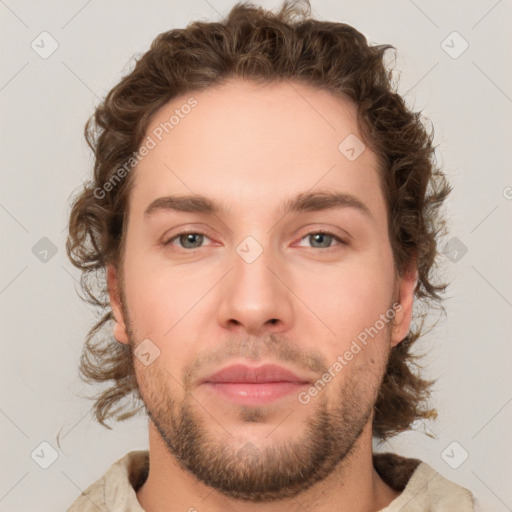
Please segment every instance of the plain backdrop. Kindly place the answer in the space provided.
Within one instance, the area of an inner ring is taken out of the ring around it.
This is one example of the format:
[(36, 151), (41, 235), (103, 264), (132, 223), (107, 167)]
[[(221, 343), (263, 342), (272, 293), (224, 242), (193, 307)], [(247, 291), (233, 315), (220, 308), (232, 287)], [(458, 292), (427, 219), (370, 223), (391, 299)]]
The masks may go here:
[[(147, 420), (142, 416), (107, 430), (96, 424), (90, 413), (91, 402), (78, 395), (95, 393), (78, 379), (78, 361), (86, 332), (95, 318), (75, 292), (79, 275), (67, 259), (64, 248), (70, 196), (90, 174), (92, 159), (83, 139), (84, 123), (107, 92), (133, 64), (133, 56), (145, 52), (156, 35), (198, 19), (216, 21), (235, 4), (230, 0), (153, 1), (117, 0), (26, 1), (2, 0), (0, 4), (1, 28), (0, 38), (1, 166), (0, 220), (2, 242), (0, 273), (1, 334), (1, 367), (0, 426), (1, 436), (0, 511), (64, 511), (78, 495), (129, 450), (147, 448)], [(434, 124), (438, 159), (455, 189), (447, 206), (450, 232), (443, 257), (444, 274), (453, 282), (445, 299), (447, 316), (417, 347), (428, 355), (424, 360), (426, 377), (438, 379), (432, 399), (440, 418), (425, 427), (435, 438), (424, 435), (421, 425), (377, 448), (423, 459), (446, 477), (472, 490), (484, 510), (500, 512), (512, 511), (512, 378), (510, 373), (512, 350), (512, 250), (511, 231), (512, 195), (511, 150), (512, 79), (510, 66), (512, 1), (508, 0), (454, 1), (426, 1), (312, 0), (313, 15), (319, 19), (341, 21), (354, 25), (374, 43), (389, 43), (397, 47), (402, 93), (412, 108), (419, 110)], [(268, 1), (255, 3), (272, 9), (282, 3)], [(60, 430), (62, 438), (60, 448), (55, 438)]]

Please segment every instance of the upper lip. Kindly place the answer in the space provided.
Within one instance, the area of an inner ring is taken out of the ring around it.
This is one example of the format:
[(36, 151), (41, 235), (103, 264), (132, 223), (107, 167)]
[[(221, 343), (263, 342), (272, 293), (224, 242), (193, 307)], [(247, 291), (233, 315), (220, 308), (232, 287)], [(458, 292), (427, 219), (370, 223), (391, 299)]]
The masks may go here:
[(291, 382), (304, 384), (310, 381), (297, 375), (290, 370), (273, 364), (267, 364), (256, 367), (252, 367), (240, 364), (236, 364), (225, 368), (203, 379), (202, 383), (210, 382), (211, 383), (258, 383), (281, 382)]

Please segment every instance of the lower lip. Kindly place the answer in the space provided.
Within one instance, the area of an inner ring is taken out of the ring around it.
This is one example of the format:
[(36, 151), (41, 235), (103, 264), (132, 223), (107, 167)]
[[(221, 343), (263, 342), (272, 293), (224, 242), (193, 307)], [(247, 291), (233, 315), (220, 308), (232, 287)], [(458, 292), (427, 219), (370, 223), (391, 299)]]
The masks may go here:
[(244, 405), (256, 405), (267, 404), (289, 395), (293, 393), (298, 394), (302, 388), (308, 385), (303, 383), (285, 382), (249, 383), (217, 383), (207, 382), (205, 384), (209, 389), (234, 402)]

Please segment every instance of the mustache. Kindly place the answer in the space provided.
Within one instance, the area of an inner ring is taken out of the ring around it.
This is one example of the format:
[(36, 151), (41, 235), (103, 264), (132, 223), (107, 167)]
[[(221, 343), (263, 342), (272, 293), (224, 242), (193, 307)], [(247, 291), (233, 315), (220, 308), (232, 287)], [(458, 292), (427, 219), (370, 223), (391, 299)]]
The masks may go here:
[(185, 374), (184, 382), (192, 382), (197, 372), (205, 366), (218, 366), (237, 358), (243, 358), (255, 363), (264, 360), (278, 361), (286, 363), (310, 372), (324, 374), (328, 368), (321, 353), (314, 348), (302, 349), (300, 344), (292, 342), (284, 336), (270, 333), (260, 337), (248, 336), (242, 338), (238, 337), (230, 337), (223, 343), (221, 347), (198, 355), (188, 367)]

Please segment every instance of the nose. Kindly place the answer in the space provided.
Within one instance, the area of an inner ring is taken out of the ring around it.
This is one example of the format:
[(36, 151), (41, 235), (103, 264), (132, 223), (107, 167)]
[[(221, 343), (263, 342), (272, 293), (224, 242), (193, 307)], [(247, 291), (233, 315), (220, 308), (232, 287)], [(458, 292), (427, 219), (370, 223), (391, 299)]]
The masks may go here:
[(286, 271), (283, 264), (268, 252), (264, 250), (255, 261), (248, 262), (237, 253), (232, 257), (233, 268), (222, 282), (222, 286), (220, 290), (221, 302), (218, 311), (218, 320), (222, 327), (231, 331), (256, 336), (261, 336), (268, 333), (277, 333), (286, 331), (291, 328), (294, 313), (292, 300), (293, 292), (286, 286), (287, 278)]

